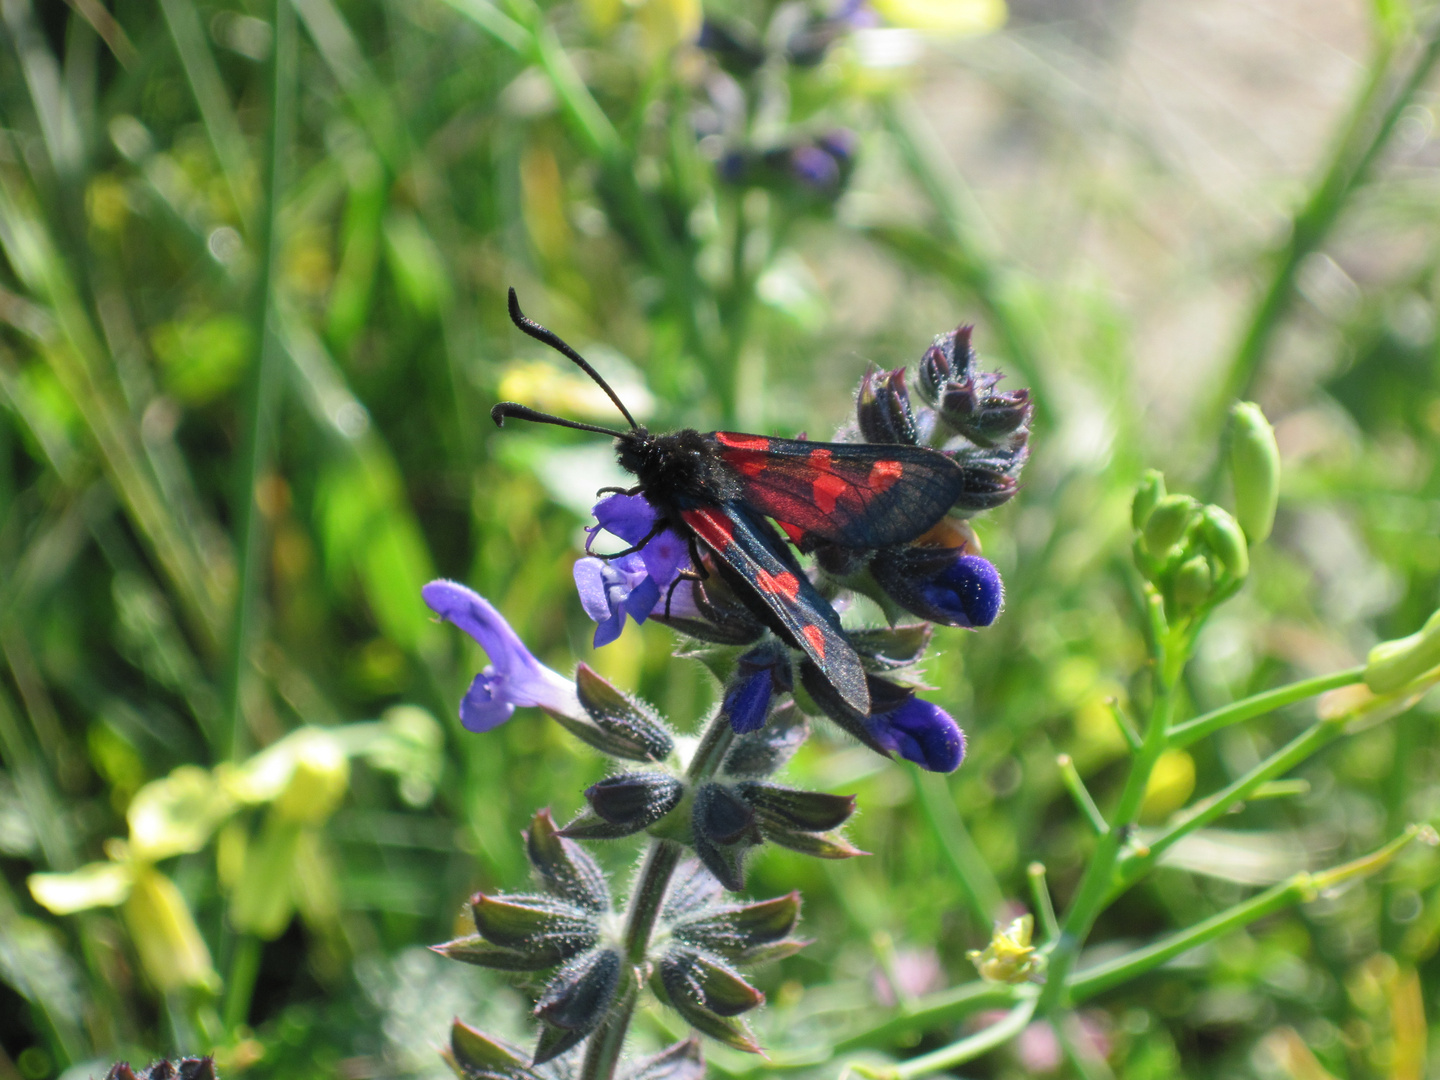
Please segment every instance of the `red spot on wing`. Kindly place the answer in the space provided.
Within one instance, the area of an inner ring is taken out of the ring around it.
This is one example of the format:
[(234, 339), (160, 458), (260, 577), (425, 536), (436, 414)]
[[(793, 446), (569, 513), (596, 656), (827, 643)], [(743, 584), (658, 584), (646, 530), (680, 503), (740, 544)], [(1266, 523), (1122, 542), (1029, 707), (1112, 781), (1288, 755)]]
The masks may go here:
[(828, 472), (821, 472), (812, 480), (812, 492), (815, 505), (824, 515), (834, 512), (837, 500), (850, 489), (850, 484), (835, 474)]
[(718, 551), (722, 551), (733, 542), (734, 532), (734, 524), (727, 515), (719, 511), (707, 509), (682, 511), (682, 518), (706, 544)]
[(768, 450), (770, 446), (770, 441), (767, 437), (739, 433), (717, 432), (715, 436), (716, 440), (723, 445), (732, 449), (763, 452)]
[(777, 520), (776, 523), (791, 541), (796, 544), (800, 543), (806, 534), (804, 529), (799, 526), (783, 521)]
[(871, 488), (878, 492), (883, 492), (895, 484), (903, 475), (904, 467), (901, 462), (893, 460), (878, 460), (872, 465), (868, 478), (868, 482)]
[(738, 471), (749, 476), (757, 476), (766, 469), (766, 458), (764, 453), (749, 451), (730, 451), (721, 453), (722, 460)]
[(822, 631), (815, 624), (810, 624), (803, 627), (801, 632), (807, 643), (811, 645), (817, 657), (822, 660), (825, 658), (825, 641)]
[(799, 582), (795, 574), (787, 571), (774, 576), (762, 568), (757, 571), (756, 584), (762, 591), (783, 596), (789, 600), (794, 601), (798, 595), (799, 589)]

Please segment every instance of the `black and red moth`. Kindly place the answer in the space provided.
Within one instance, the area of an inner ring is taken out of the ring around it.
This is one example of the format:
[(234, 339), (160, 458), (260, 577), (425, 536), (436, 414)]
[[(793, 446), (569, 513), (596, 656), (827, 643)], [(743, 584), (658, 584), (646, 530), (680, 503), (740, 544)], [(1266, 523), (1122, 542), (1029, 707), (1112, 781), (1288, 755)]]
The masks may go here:
[(642, 494), (656, 512), (655, 530), (632, 549), (637, 550), (666, 527), (695, 540), (712, 553), (714, 565), (745, 604), (788, 643), (804, 652), (849, 706), (864, 716), (870, 712), (870, 696), (860, 659), (843, 632), (837, 613), (810, 581), (792, 551), (766, 518), (774, 519), (788, 535), (854, 549), (871, 549), (911, 542), (936, 525), (966, 488), (962, 469), (939, 451), (906, 444), (824, 443), (728, 432), (701, 433), (689, 428), (669, 434), (652, 434), (635, 420), (613, 389), (571, 346), (521, 312), (514, 288), (509, 291), (509, 314), (519, 330), (563, 353), (602, 388), (632, 427), (625, 432), (555, 417), (512, 402), (497, 403), (490, 414), (498, 426), (511, 416), (615, 437), (619, 464), (639, 479), (627, 494)]

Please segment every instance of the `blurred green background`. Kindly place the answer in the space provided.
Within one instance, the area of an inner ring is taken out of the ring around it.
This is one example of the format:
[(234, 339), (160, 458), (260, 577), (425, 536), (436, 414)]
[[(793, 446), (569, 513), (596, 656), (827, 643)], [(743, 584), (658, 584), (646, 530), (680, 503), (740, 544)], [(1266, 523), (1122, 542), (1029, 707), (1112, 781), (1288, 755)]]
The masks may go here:
[[(760, 1039), (773, 1047), (829, 1045), (886, 1006), (975, 978), (965, 953), (990, 937), (956, 876), (971, 842), (1017, 909), (1029, 903), (1025, 865), (1043, 860), (1058, 901), (1071, 892), (1092, 843), (1054, 764), (1068, 752), (1103, 806), (1116, 794), (1124, 748), (1107, 705), (1141, 685), (1146, 656), (1129, 557), (1129, 498), (1142, 467), (1165, 468), (1172, 489), (1223, 498), (1217, 463), (1229, 401), (1253, 397), (1277, 425), (1285, 469), (1279, 524), (1244, 593), (1211, 621), (1184, 687), (1183, 717), (1277, 683), (1355, 665), (1376, 640), (1411, 633), (1440, 602), (1439, 145), (1433, 70), (1440, 36), (1425, 5), (1357, 1), (877, 0), (870, 4), (700, 0), (2, 0), (0, 109), (0, 1079), (99, 1076), (114, 1058), (216, 1050), (226, 1076), (434, 1077), (452, 1015), (525, 1041), (524, 997), (500, 977), (448, 963), (420, 947), (449, 938), (469, 891), (524, 887), (521, 829), (541, 805), (568, 817), (603, 763), (533, 712), (484, 737), (461, 732), (455, 705), (484, 657), (419, 603), (424, 581), (448, 575), (489, 596), (552, 667), (584, 660), (694, 731), (715, 690), (653, 624), (594, 654), (570, 577), (594, 489), (613, 480), (604, 439), (487, 420), (500, 397), (611, 424), (609, 404), (575, 371), (509, 326), (504, 290), (589, 356), (649, 424), (829, 436), (866, 366), (914, 364), (933, 335), (972, 321), (982, 357), (1038, 401), (1032, 457), (1018, 498), (977, 525), (1008, 586), (1004, 615), (986, 632), (938, 631), (928, 677), (970, 735), (969, 760), (949, 779), (926, 778), (822, 732), (793, 766), (803, 783), (860, 796), (851, 838), (874, 856), (833, 865), (767, 849), (750, 878), (756, 897), (802, 889), (809, 949), (764, 972)], [(1423, 861), (1230, 935), (1086, 1006), (1081, 1031), (1100, 1051), (1068, 1058), (1043, 1029), (967, 1067), (976, 1075), (1422, 1077), (1435, 1028), (1440, 866)], [(1207, 830), (1100, 920), (1096, 949), (1131, 947), (1298, 871), (1350, 858), (1440, 811), (1434, 696), (1395, 720), (1334, 745), (1298, 772), (1304, 782)], [(1314, 716), (1303, 704), (1168, 757), (1144, 811), (1150, 824), (1247, 770)], [(87, 867), (59, 898), (40, 906), (26, 879)], [(954, 1024), (881, 1046), (902, 1055), (953, 1039)], [(641, 1041), (678, 1037), (674, 1017), (645, 1013)], [(638, 846), (621, 840), (601, 853), (622, 880)], [(717, 1053), (716, 1075), (769, 1067)]]

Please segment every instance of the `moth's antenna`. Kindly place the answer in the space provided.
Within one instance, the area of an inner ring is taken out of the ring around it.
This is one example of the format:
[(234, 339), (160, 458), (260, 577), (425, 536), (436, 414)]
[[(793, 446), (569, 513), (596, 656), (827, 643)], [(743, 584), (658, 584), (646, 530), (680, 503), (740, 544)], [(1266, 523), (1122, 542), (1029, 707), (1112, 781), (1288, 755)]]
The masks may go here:
[[(510, 318), (521, 331), (560, 352), (580, 367), (609, 397), (623, 415), (632, 428), (638, 430), (639, 426), (617, 394), (592, 366), (570, 346), (551, 331), (525, 316), (520, 309), (515, 289), (511, 287), (509, 291), (508, 303)], [(532, 420), (537, 417), (525, 417)]]
[(624, 438), (629, 434), (606, 428), (582, 423), (543, 413), (520, 404), (511, 402), (500, 402), (491, 409), (491, 417), (497, 426), (502, 426), (505, 419), (511, 417), (569, 428), (603, 434), (618, 438)]

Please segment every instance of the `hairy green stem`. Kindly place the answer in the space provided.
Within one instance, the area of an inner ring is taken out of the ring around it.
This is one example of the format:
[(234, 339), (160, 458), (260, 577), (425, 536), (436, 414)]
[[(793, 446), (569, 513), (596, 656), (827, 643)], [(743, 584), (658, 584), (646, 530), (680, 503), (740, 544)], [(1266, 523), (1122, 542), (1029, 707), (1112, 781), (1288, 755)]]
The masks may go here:
[[(630, 974), (624, 982), (623, 996), (610, 1017), (589, 1040), (579, 1080), (609, 1080), (615, 1071), (639, 994), (647, 977), (647, 951), (669, 882), (684, 853), (684, 848), (673, 840), (652, 840), (635, 887), (628, 902), (625, 922), (624, 945)], [(734, 736), (727, 713), (719, 710), (706, 726), (685, 775), (691, 784), (712, 776), (718, 769)]]
[(1241, 723), (1333, 689), (1357, 683), (1363, 680), (1365, 669), (1364, 665), (1296, 682), (1248, 697), (1171, 727), (1168, 734), (1170, 747), (1184, 748), (1228, 726)]

